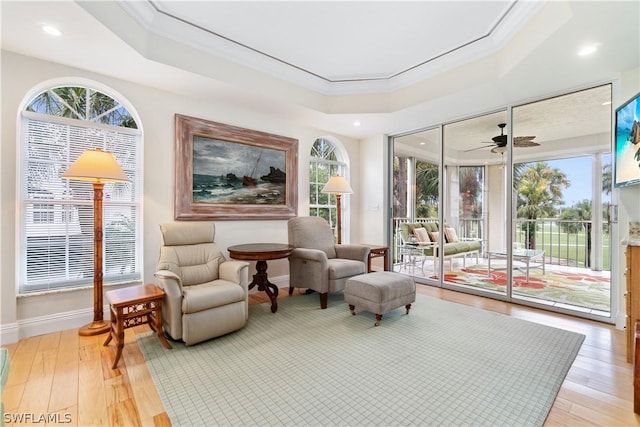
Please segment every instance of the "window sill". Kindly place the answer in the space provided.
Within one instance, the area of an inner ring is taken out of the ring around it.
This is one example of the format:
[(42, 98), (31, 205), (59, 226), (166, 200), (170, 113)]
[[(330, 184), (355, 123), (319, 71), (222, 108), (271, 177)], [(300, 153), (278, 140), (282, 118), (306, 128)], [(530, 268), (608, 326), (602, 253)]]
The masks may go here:
[[(26, 293), (18, 293), (16, 296), (17, 299), (24, 298), (43, 296), (50, 295), (62, 293), (67, 293), (88, 290), (93, 289), (93, 285), (92, 285), (78, 287), (66, 288), (53, 289), (41, 291)], [(106, 284), (103, 284), (103, 289), (114, 287), (133, 286), (139, 285), (143, 284), (143, 280), (137, 279), (133, 280), (118, 282), (114, 282)]]

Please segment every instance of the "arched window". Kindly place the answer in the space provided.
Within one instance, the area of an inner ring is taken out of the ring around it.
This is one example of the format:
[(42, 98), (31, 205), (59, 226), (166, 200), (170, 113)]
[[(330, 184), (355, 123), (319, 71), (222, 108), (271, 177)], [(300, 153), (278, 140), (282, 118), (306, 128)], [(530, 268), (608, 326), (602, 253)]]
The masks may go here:
[(21, 129), (19, 174), (21, 211), (20, 238), (21, 265), (19, 290), (22, 294), (61, 288), (90, 286), (93, 281), (93, 189), (91, 183), (62, 179), (61, 175), (85, 150), (99, 148), (112, 153), (131, 181), (126, 183), (106, 183), (104, 187), (103, 206), (104, 283), (140, 281), (141, 277), (141, 241), (140, 237), (141, 197), (140, 179), (142, 174), (139, 164), (142, 136), (135, 119), (127, 108), (111, 96), (84, 85), (52, 87), (33, 97), (21, 114)]
[(333, 229), (336, 227), (336, 209), (337, 203), (335, 194), (324, 194), (321, 191), (325, 185), (332, 176), (339, 175), (345, 176), (346, 172), (346, 163), (341, 161), (341, 157), (335, 144), (325, 138), (318, 138), (314, 143), (311, 150), (309, 184), (310, 182), (310, 207), (309, 205), (310, 216), (318, 216), (327, 220)]

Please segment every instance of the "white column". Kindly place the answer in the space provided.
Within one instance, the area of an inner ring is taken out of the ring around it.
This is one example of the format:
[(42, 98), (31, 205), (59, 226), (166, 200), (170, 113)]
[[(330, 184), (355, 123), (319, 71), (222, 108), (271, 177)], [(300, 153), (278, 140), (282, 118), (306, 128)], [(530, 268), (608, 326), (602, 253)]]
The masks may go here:
[(591, 233), (591, 240), (592, 244), (591, 253), (591, 268), (596, 271), (601, 271), (603, 267), (603, 238), (602, 225), (603, 217), (602, 194), (602, 185), (603, 181), (602, 170), (602, 153), (597, 153), (592, 158), (592, 207), (591, 218), (592, 222)]

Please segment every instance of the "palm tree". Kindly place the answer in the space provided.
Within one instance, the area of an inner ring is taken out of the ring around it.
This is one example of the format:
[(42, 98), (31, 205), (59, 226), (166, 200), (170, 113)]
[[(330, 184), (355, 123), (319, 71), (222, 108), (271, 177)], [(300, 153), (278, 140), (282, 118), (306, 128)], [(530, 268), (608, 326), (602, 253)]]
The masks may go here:
[[(415, 216), (423, 218), (437, 216), (437, 207), (439, 191), (439, 172), (438, 165), (424, 161), (416, 160), (415, 163), (416, 170), (415, 175), (416, 199)], [(404, 217), (408, 216), (406, 203), (407, 201), (407, 185), (408, 175), (407, 165), (409, 157), (397, 156), (394, 159), (393, 173), (394, 175), (394, 185), (393, 189), (394, 199), (394, 216), (399, 217)]]
[(400, 156), (396, 156), (394, 159), (393, 171), (394, 177), (393, 181), (394, 209), (394, 216), (401, 218), (407, 216), (407, 164), (408, 158)]
[(116, 126), (132, 128), (137, 128), (135, 121), (126, 109), (109, 96), (100, 92), (82, 87), (65, 86), (47, 90), (36, 97), (28, 106), (27, 110), (55, 116), (86, 120)]
[(514, 163), (513, 166), (513, 187), (516, 191), (517, 189), (522, 176), (523, 171), (524, 171), (528, 164), (526, 163)]
[(416, 215), (423, 218), (436, 217), (438, 213), (437, 209), (439, 192), (439, 169), (437, 164), (431, 163), (424, 161), (416, 161)]
[(534, 220), (541, 217), (554, 215), (556, 211), (556, 206), (561, 205), (563, 200), (562, 193), (562, 188), (567, 188), (570, 184), (565, 174), (557, 168), (552, 168), (545, 162), (537, 162), (529, 165), (524, 169), (518, 179), (518, 185), (516, 189), (518, 196), (518, 207), (517, 211), (518, 217), (523, 217), (533, 221), (527, 221), (527, 248), (534, 249), (536, 246), (535, 234), (536, 228), (536, 224)]
[(602, 182), (602, 192), (608, 195), (611, 193), (612, 187), (612, 167), (611, 163), (608, 163), (603, 165), (602, 170), (603, 184)]
[[(462, 199), (462, 218), (469, 219), (473, 217), (474, 210), (478, 211), (479, 205), (479, 197), (482, 191), (483, 171), (483, 167), (460, 167), (459, 172), (459, 185), (460, 195)], [(464, 233), (465, 237), (470, 235), (471, 221), (464, 221), (465, 228)]]
[[(590, 200), (585, 199), (563, 210), (560, 219), (567, 221), (574, 221), (579, 222), (591, 220), (592, 205)], [(578, 223), (567, 223), (562, 226), (562, 231), (566, 233), (578, 233), (583, 231), (581, 225)]]
[(586, 237), (585, 248), (585, 267), (590, 267), (590, 263), (591, 247), (592, 243), (591, 238), (591, 231), (592, 225), (591, 221), (592, 205), (591, 201), (585, 199), (564, 210), (561, 216), (562, 220), (574, 221), (578, 222), (572, 222), (564, 223), (562, 227), (563, 231), (569, 233), (576, 233), (584, 232)]

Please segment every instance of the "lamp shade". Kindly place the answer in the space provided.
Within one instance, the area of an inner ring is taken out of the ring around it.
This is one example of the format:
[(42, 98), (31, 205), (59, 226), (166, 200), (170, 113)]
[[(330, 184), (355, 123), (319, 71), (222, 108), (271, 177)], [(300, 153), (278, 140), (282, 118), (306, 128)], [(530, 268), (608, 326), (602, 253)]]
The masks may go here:
[(87, 150), (62, 174), (62, 178), (84, 181), (95, 182), (125, 182), (129, 180), (127, 176), (111, 153), (102, 151), (99, 147), (93, 150)]
[(334, 176), (330, 178), (330, 179), (321, 191), (323, 193), (338, 194), (342, 194), (344, 193), (349, 194), (353, 193), (353, 191), (348, 183), (344, 177), (340, 176)]

